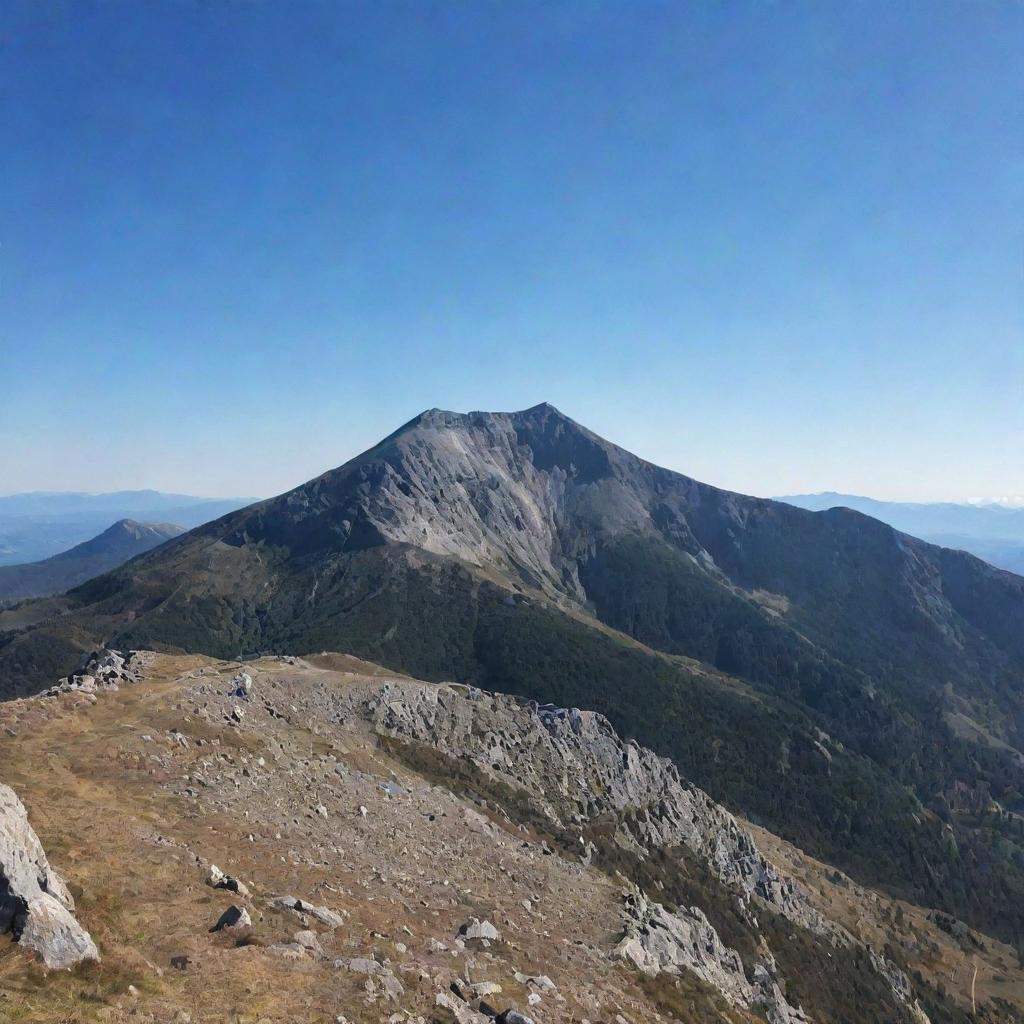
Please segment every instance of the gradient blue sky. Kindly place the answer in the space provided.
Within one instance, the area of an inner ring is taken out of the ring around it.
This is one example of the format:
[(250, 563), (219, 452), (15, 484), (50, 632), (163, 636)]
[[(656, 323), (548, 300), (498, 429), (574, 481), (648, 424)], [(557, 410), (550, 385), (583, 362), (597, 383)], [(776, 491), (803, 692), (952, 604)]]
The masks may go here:
[(757, 494), (833, 489), (907, 500), (1024, 493), (1024, 5), (1017, 2), (506, 2), (6, 1), (2, 8), (2, 247), (0, 251), (0, 490), (153, 488), (209, 494), (273, 494), (344, 461), (426, 407), (510, 410), (545, 401), (651, 460), (720, 485)]

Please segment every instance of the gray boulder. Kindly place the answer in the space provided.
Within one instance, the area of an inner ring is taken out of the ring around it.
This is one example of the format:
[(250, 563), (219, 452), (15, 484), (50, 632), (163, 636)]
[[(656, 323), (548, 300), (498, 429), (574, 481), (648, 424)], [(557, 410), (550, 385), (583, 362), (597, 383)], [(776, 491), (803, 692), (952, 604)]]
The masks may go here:
[(14, 792), (0, 783), (0, 934), (10, 934), (16, 942), (37, 953), (49, 969), (67, 969), (86, 959), (99, 960), (99, 953), (92, 939), (74, 918), (74, 902), (64, 882), (49, 864), (39, 839), (29, 823), (26, 810)]
[(251, 919), (246, 909), (233, 905), (225, 910), (211, 929), (211, 932), (218, 932), (223, 930), (234, 931), (240, 930), (251, 926)]
[(316, 905), (289, 895), (275, 897), (271, 902), (272, 908), (280, 910), (290, 910), (297, 914), (313, 918), (332, 929), (341, 927), (345, 922), (342, 916), (326, 907)]
[(474, 917), (465, 922), (458, 930), (458, 936), (466, 940), (479, 939), (493, 941), (500, 939), (500, 934), (493, 924), (487, 920), (481, 921)]

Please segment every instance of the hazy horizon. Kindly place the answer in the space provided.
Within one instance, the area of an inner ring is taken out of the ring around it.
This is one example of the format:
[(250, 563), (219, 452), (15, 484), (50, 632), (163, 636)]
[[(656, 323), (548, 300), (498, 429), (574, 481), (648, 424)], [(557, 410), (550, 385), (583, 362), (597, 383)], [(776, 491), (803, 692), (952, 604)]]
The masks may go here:
[[(0, 499), (22, 496), (43, 495), (65, 496), (70, 495), (101, 496), (117, 493), (158, 493), (164, 497), (200, 498), (214, 501), (239, 498), (256, 502), (284, 493), (358, 456), (368, 449), (361, 449), (332, 466), (326, 466), (277, 491), (265, 493), (209, 493), (192, 490), (171, 490), (153, 485), (120, 487), (108, 489), (72, 488), (67, 489), (41, 488), (30, 490), (0, 490)], [(825, 486), (803, 491), (785, 491), (778, 489), (758, 493), (736, 489), (741, 493), (780, 500), (792, 497), (831, 495), (858, 497), (883, 502), (918, 502), (924, 504), (950, 503), (964, 505), (977, 505), (1015, 509), (1024, 507), (1024, 495), (974, 495), (931, 498), (927, 497), (910, 499), (888, 497), (876, 493), (858, 492)], [(666, 465), (670, 469), (688, 476), (693, 476), (683, 468)], [(516, 410), (449, 410), (457, 412), (490, 411), (508, 412)], [(701, 481), (717, 486), (724, 486), (711, 479)]]
[[(258, 501), (285, 493), (318, 476), (342, 465), (373, 447), (382, 439), (413, 417), (407, 417), (392, 428), (383, 430), (379, 437), (331, 464), (318, 467), (275, 490), (260, 491), (242, 486), (234, 492), (200, 490), (187, 486), (188, 476), (180, 477), (182, 487), (166, 487), (154, 482), (139, 484), (128, 483), (111, 487), (84, 486), (78, 487), (40, 487), (0, 490), (0, 499), (25, 495), (62, 495), (79, 494), (95, 496), (121, 492), (125, 493), (150, 491), (164, 495), (215, 500), (242, 498)], [(728, 485), (713, 477), (703, 477), (688, 471), (686, 467), (659, 461), (635, 449), (627, 449), (640, 457), (674, 471), (712, 485), (752, 496), (779, 499), (787, 497), (833, 494), (855, 496), (883, 502), (932, 504), (940, 503), (971, 504), (1015, 508), (1024, 507), (1024, 494), (966, 494), (953, 492), (938, 496), (893, 496), (870, 490), (854, 490), (843, 486), (811, 485), (803, 489), (772, 488), (757, 490)], [(456, 409), (447, 411), (466, 413), (477, 411), (512, 412), (517, 410)], [(606, 439), (623, 447), (615, 438), (604, 434)]]
[(358, 454), (425, 408), (516, 410), (547, 400), (595, 432), (649, 460), (722, 487), (760, 496), (832, 490), (887, 500), (930, 501), (1024, 494), (1024, 132), (1024, 7), (1018, 4), (534, 4), (106, 3), (54, 4), (14, 0), (3, 7), (7, 140), (3, 155), (4, 402), (0, 406), (1, 491), (154, 489), (205, 495), (278, 494)]

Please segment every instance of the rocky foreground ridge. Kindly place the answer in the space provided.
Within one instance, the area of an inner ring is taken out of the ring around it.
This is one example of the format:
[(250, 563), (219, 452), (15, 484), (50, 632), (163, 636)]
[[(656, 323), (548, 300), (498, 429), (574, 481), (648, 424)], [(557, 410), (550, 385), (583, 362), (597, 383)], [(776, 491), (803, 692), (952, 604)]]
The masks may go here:
[[(0, 763), (5, 780), (29, 802), (44, 841), (58, 845), (81, 896), (77, 923), (67, 891), (50, 867), (13, 791), (0, 789), (0, 822), (16, 822), (17, 847), (0, 826), (0, 871), (31, 912), (0, 945), (0, 1011), (40, 1007), (55, 1015), (19, 1019), (128, 1022), (275, 1021), (496, 1024), (664, 1021), (927, 1021), (919, 997), (935, 995), (928, 979), (913, 982), (879, 942), (866, 942), (837, 903), (842, 889), (804, 885), (765, 854), (749, 828), (684, 779), (670, 762), (619, 736), (598, 713), (546, 706), (465, 686), (422, 683), (343, 656), (265, 659), (243, 665), (200, 658), (98, 651), (76, 673), (41, 696), (0, 706)], [(991, 1002), (997, 977), (1016, 983), (1005, 949), (974, 936), (975, 964), (982, 964), (980, 1020), (1016, 1020), (1011, 1002)], [(938, 961), (959, 956), (943, 931), (926, 927), (910, 943)], [(33, 962), (61, 968), (101, 953), (102, 961), (67, 975), (35, 976)], [(61, 923), (56, 946), (35, 939), (50, 920)], [(858, 895), (858, 914), (878, 897)]]

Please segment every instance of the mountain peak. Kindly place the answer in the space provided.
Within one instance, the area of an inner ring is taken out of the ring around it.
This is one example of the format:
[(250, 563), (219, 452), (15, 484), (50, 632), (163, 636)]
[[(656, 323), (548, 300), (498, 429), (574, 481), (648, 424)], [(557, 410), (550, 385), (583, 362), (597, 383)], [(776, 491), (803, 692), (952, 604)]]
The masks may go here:
[(117, 567), (136, 555), (143, 553), (183, 533), (183, 528), (173, 524), (142, 522), (123, 517), (92, 538), (45, 560), (0, 567), (0, 603), (62, 592)]
[[(1015, 682), (1024, 675), (1024, 580), (958, 552), (930, 546), (866, 516), (838, 510), (821, 516), (785, 504), (723, 491), (639, 459), (543, 403), (516, 413), (428, 411), (367, 452), (277, 498), (229, 514), (79, 587), (69, 597), (0, 615), (0, 693), (21, 691), (68, 664), (82, 644), (211, 652), (219, 656), (340, 650), (376, 659), (395, 671), (494, 687), (541, 701), (601, 710), (620, 728), (708, 777), (738, 806), (857, 871), (882, 859), (876, 877), (1012, 940), (1021, 935), (1024, 877), (1013, 858), (1017, 824), (1007, 824), (1007, 855), (993, 852), (988, 800), (1017, 810), (1024, 790), (1024, 698)], [(999, 740), (981, 747), (942, 726), (947, 710), (962, 729)], [(851, 793), (872, 793), (870, 813), (851, 815)]]
[(124, 537), (137, 540), (147, 537), (168, 539), (184, 532), (183, 528), (174, 524), (140, 521), (129, 518), (121, 518), (92, 540), (97, 541), (104, 539), (113, 540)]
[(565, 420), (571, 419), (563, 413), (555, 406), (545, 401), (521, 411), (511, 415), (523, 417), (553, 416)]
[(383, 439), (365, 455), (378, 451), (385, 446), (405, 436), (424, 429), (444, 430), (486, 426), (501, 432), (509, 429), (550, 427), (554, 424), (596, 437), (591, 432), (549, 403), (544, 402), (519, 411), (499, 412), (483, 410), (460, 412), (434, 407), (422, 411)]
[(570, 422), (575, 422), (553, 405), (547, 402), (542, 402), (526, 409), (501, 412), (478, 409), (463, 413), (437, 407), (433, 407), (423, 411), (407, 423), (405, 427), (416, 425), (420, 423), (446, 423), (462, 421), (468, 418), (486, 417), (493, 418), (505, 418), (516, 420), (553, 417)]
[(138, 529), (142, 525), (137, 521), (130, 518), (122, 518), (111, 525), (104, 533), (125, 532), (132, 532)]

